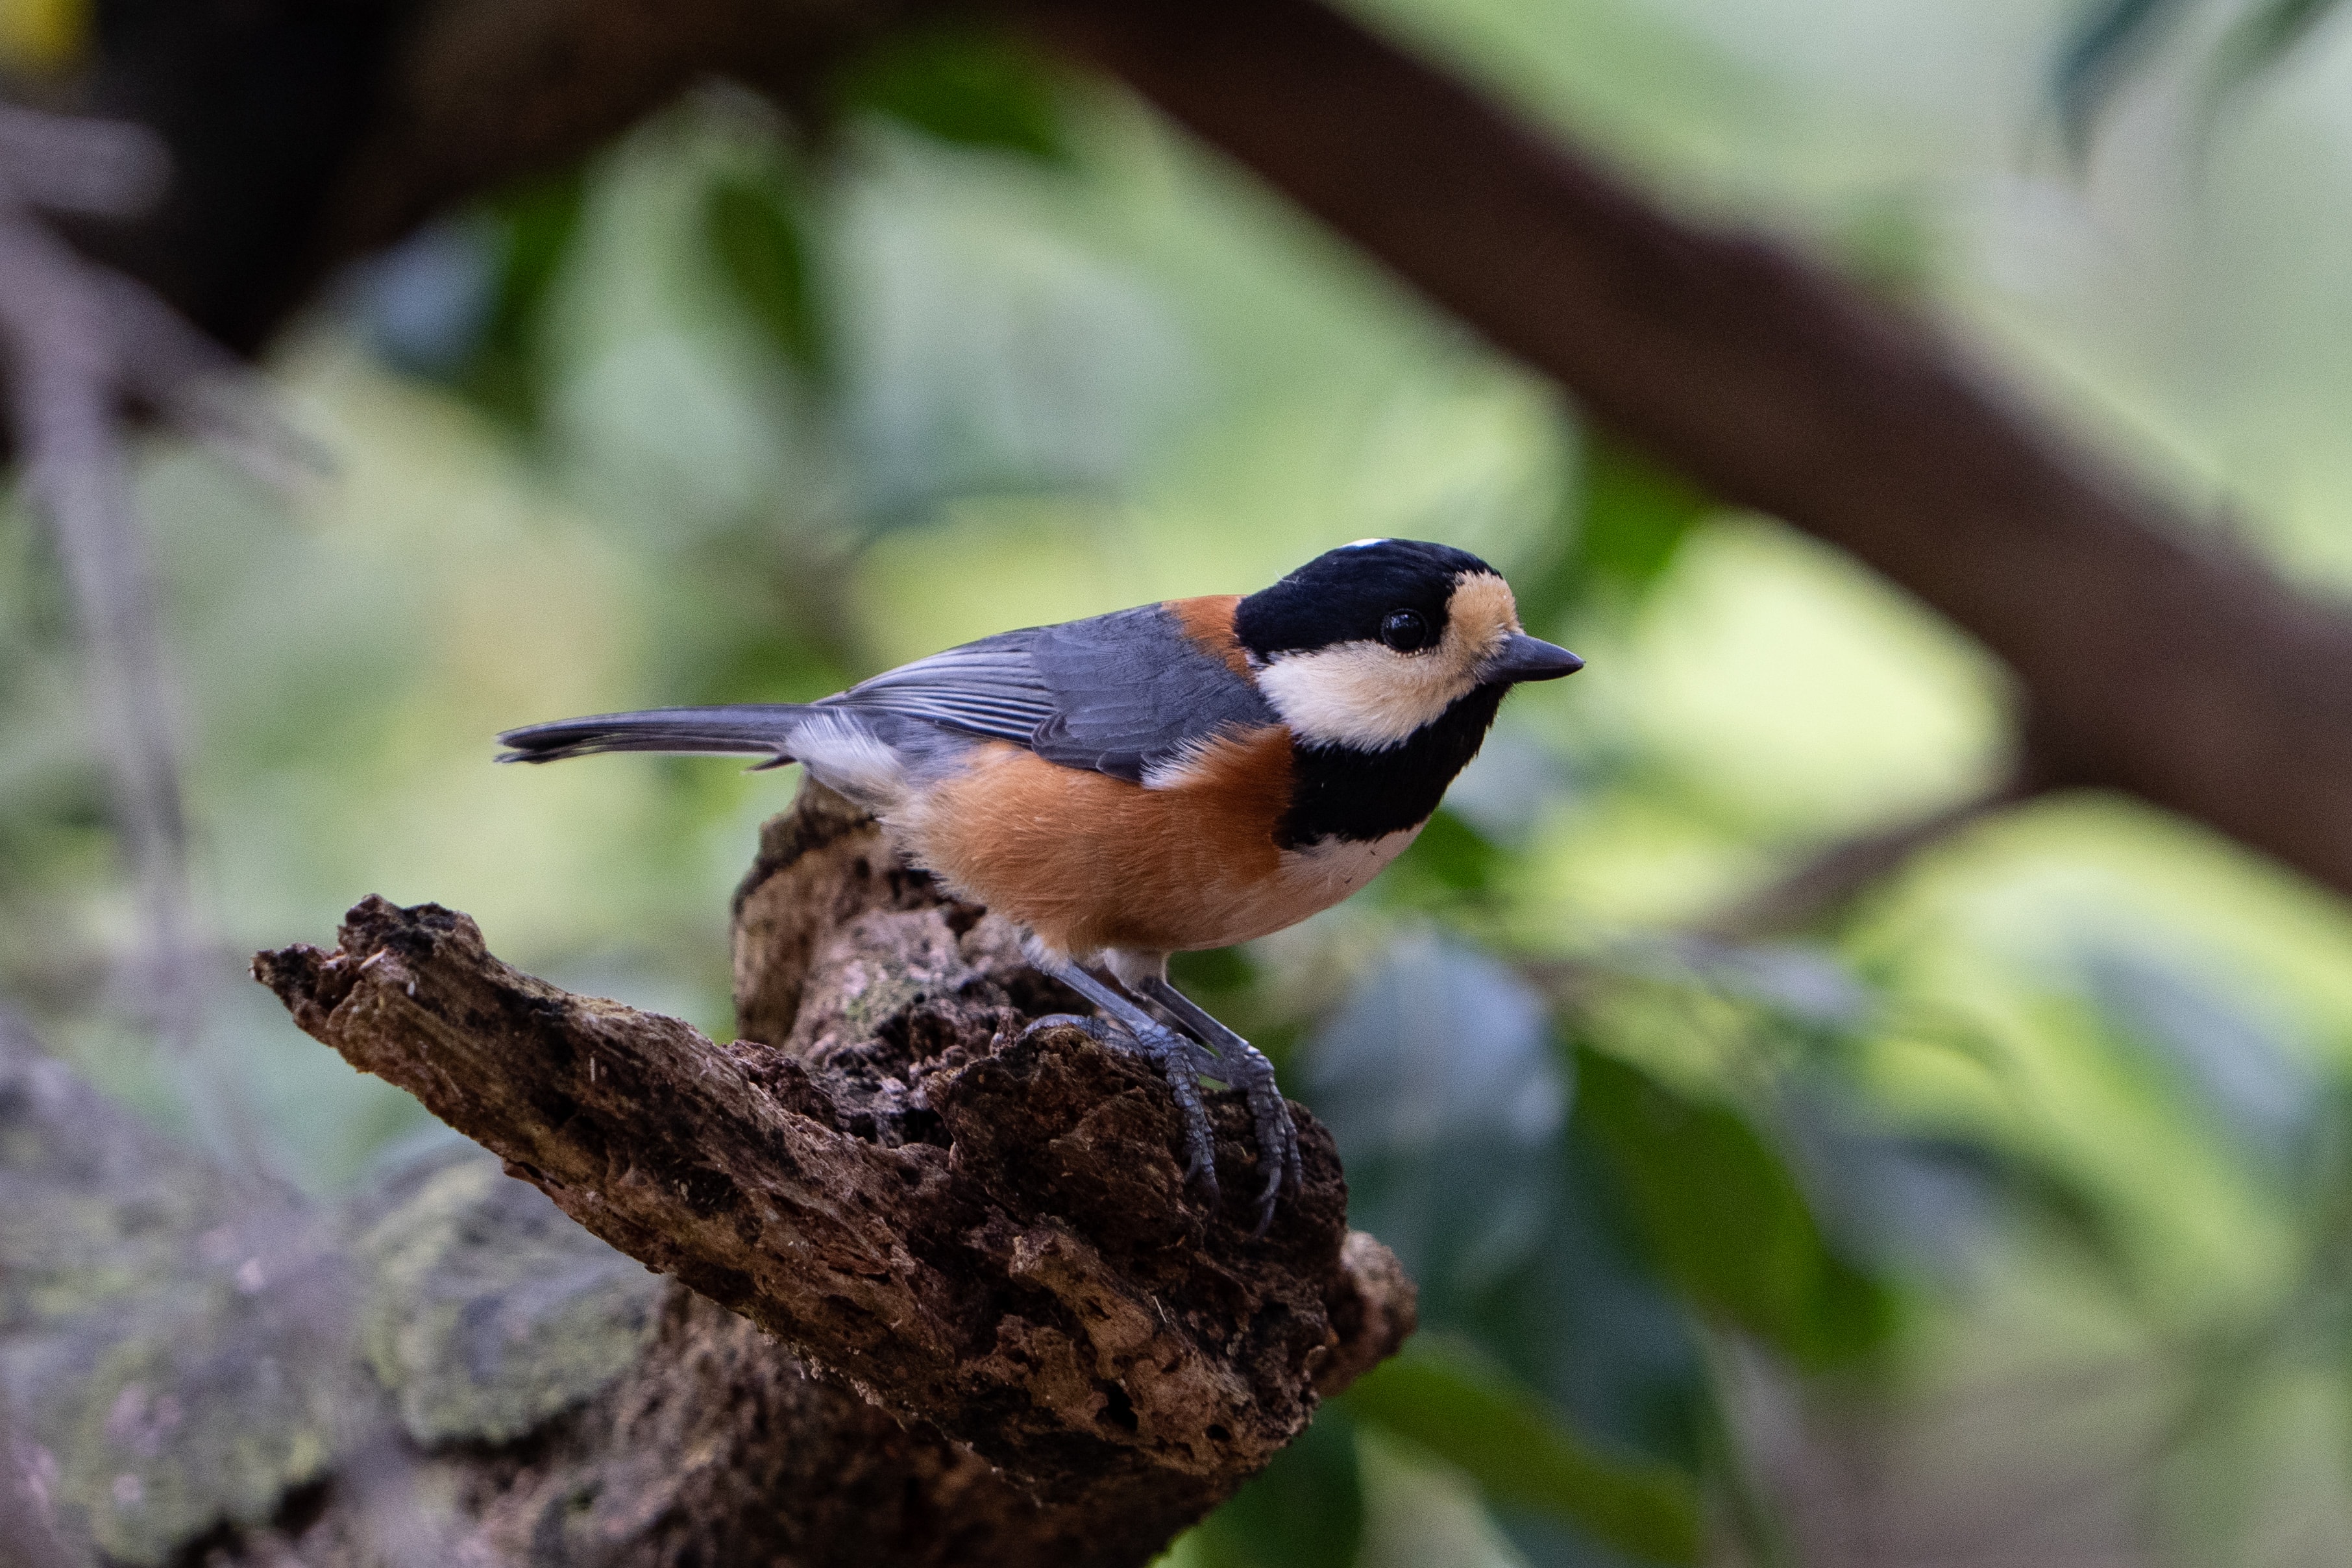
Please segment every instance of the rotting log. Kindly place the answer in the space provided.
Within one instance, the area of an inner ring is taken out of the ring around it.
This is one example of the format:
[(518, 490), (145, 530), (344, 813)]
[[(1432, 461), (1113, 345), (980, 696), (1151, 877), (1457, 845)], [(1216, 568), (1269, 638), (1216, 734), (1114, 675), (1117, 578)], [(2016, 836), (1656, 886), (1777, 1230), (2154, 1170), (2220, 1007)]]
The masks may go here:
[[(809, 1560), (1139, 1564), (1262, 1468), (1330, 1394), (1397, 1346), (1412, 1324), (1412, 1287), (1379, 1243), (1345, 1229), (1345, 1188), (1328, 1132), (1301, 1112), (1306, 1182), (1263, 1241), (1251, 1240), (1245, 1198), (1206, 1211), (1181, 1183), (1173, 1102), (1153, 1071), (1059, 1010), (1068, 1000), (1024, 968), (1010, 928), (893, 862), (872, 822), (814, 787), (764, 831), (761, 856), (737, 900), (737, 977), (743, 1037), (719, 1045), (677, 1021), (560, 991), (496, 960), (463, 914), (369, 899), (351, 911), (334, 952), (300, 945), (257, 956), (255, 967), (304, 1028), (360, 1068), (402, 1086), (605, 1241), (766, 1331), (750, 1340), (691, 1301), (672, 1301), (666, 1341), (742, 1363), (722, 1383), (767, 1378), (801, 1447), (923, 1500), (902, 1507), (905, 1539), (877, 1542), (866, 1521), (849, 1553), (793, 1530)], [(1227, 1193), (1245, 1194), (1255, 1152), (1238, 1095), (1213, 1104)], [(713, 1517), (840, 1506), (822, 1484), (744, 1500)]]

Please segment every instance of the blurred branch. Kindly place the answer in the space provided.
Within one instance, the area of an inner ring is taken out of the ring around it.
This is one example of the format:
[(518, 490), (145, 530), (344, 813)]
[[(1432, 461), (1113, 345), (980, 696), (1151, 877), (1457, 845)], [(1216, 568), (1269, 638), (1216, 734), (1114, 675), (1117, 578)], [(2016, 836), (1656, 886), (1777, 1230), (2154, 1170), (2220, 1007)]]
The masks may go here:
[[(165, 155), (152, 134), (137, 126), (86, 123), (0, 107), (0, 352), (5, 352), (10, 427), (20, 451), (27, 491), (48, 524), (83, 642), (92, 721), (110, 776), (114, 805), (146, 920), (145, 951), (128, 988), (183, 1057), (197, 1049), (202, 1032), (203, 983), (179, 779), (176, 725), (155, 584), (138, 522), (119, 421), (133, 400), (218, 430), (237, 423), (217, 386), (238, 384), (242, 369), (135, 283), (85, 259), (50, 230), (38, 207), (121, 216), (152, 196), (162, 184)], [(215, 1072), (197, 1075), (216, 1089), (205, 1109), (248, 1168), (261, 1161), (240, 1096)]]
[(10, 1543), (15, 1568), (79, 1568), (76, 1558), (57, 1532), (51, 1517), (46, 1485), (37, 1474), (31, 1447), (17, 1436), (5, 1387), (0, 1389), (0, 1540)]
[(655, 7), (603, 0), (359, 0), (324, 7), (310, 0), (254, 0), (234, 6), (188, 6), (101, 0), (101, 56), (85, 92), (94, 109), (142, 120), (169, 143), (177, 176), (168, 199), (141, 226), (85, 237), (95, 253), (142, 279), (218, 340), (251, 354), (342, 265), (394, 241), (436, 213), (492, 190), (568, 166), (706, 77), (727, 74), (788, 100), (802, 100), (839, 55), (914, 8), (909, 0), (696, 0)]
[[(737, 910), (740, 1041), (721, 1047), (673, 1020), (561, 992), (499, 963), (464, 915), (370, 900), (352, 910), (334, 952), (301, 946), (257, 955), (255, 967), (306, 1029), (360, 1068), (401, 1085), (614, 1246), (749, 1319), (901, 1421), (929, 1426), (983, 1458), (1033, 1506), (975, 1517), (961, 1563), (1140, 1564), (1258, 1470), (1305, 1426), (1316, 1403), (1394, 1349), (1412, 1325), (1412, 1288), (1384, 1247), (1345, 1230), (1345, 1188), (1327, 1131), (1307, 1121), (1307, 1183), (1262, 1244), (1248, 1239), (1249, 1117), (1237, 1094), (1219, 1097), (1220, 1158), (1233, 1163), (1234, 1212), (1202, 1213), (1185, 1194), (1171, 1100), (1145, 1064), (1103, 1047), (1078, 1019), (1032, 1016), (1060, 1000), (1025, 969), (1010, 927), (940, 900), (926, 879), (895, 868), (874, 824), (824, 792), (806, 789), (793, 812), (773, 822)], [(866, 1422), (844, 1439), (870, 1443)]]
[(2042, 795), (2058, 785), (2051, 775), (2030, 760), (2013, 769), (2000, 783), (1976, 795), (1895, 826), (1849, 837), (1819, 850), (1790, 871), (1696, 927), (1695, 935), (1729, 942), (1748, 942), (1786, 936), (1815, 929), (1835, 919), (1864, 893), (1903, 867), (1916, 856), (1955, 837), (1990, 816)]

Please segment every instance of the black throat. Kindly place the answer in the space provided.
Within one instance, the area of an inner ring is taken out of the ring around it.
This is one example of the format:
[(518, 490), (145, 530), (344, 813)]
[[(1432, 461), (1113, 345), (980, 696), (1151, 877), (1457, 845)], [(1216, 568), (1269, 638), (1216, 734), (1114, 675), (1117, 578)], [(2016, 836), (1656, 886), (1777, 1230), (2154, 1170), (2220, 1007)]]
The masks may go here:
[(1294, 742), (1291, 805), (1276, 830), (1276, 843), (1285, 849), (1304, 847), (1327, 838), (1365, 842), (1418, 826), (1433, 814), (1451, 783), (1479, 750), (1507, 687), (1478, 687), (1398, 745), (1374, 752), (1335, 746), (1312, 746)]

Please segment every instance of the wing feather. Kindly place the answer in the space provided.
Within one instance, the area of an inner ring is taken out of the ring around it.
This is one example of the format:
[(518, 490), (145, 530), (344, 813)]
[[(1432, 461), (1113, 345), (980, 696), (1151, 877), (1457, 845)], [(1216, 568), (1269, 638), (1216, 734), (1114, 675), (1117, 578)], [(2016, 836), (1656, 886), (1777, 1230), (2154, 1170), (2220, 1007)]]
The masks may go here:
[(819, 704), (918, 720), (962, 732), (1022, 743), (1050, 762), (1138, 781), (1156, 763), (1176, 761), (1218, 732), (1274, 723), (1276, 718), (1253, 682), (1192, 641), (1165, 605), (1155, 605), (1060, 625), (1004, 633), (919, 659), (869, 679)]

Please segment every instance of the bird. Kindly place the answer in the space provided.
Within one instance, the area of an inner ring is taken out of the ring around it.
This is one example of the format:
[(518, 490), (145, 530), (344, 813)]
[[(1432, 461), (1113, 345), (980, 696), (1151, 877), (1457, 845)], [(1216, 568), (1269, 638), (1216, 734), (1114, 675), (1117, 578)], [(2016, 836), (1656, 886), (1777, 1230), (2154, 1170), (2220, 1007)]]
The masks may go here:
[(601, 752), (748, 753), (758, 771), (793, 763), (876, 816), (896, 851), (959, 896), (1013, 921), (1030, 965), (1085, 998), (1110, 1023), (1108, 1038), (1151, 1061), (1172, 1090), (1182, 1118), (1187, 1180), (1214, 1199), (1217, 1173), (1199, 1080), (1204, 1076), (1244, 1090), (1258, 1145), (1257, 1235), (1301, 1180), (1297, 1131), (1268, 1058), (1170, 984), (1170, 954), (1235, 945), (1284, 929), (1343, 900), (1410, 845), (1481, 744), (1512, 686), (1573, 674), (1583, 660), (1525, 632), (1505, 578), (1475, 553), (1439, 543), (1384, 537), (1333, 548), (1257, 593), (1174, 599), (1054, 625), (1006, 631), (922, 658), (814, 702), (656, 709), (534, 724), (503, 732), (501, 763), (542, 763)]

